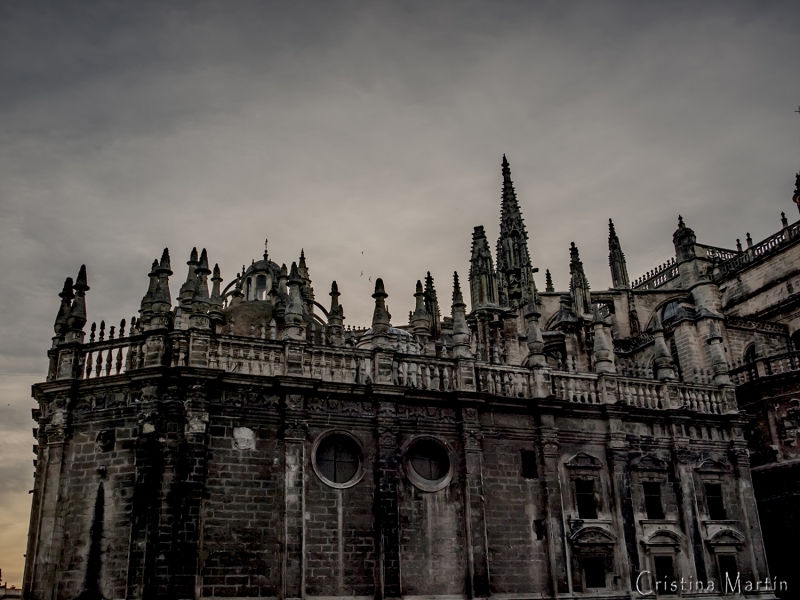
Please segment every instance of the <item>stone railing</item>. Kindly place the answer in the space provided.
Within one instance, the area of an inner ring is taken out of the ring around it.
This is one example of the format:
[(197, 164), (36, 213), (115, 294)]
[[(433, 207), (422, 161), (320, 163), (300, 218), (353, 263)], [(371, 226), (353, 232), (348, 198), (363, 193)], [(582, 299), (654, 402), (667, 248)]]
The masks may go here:
[(714, 271), (714, 279), (718, 281), (727, 277), (741, 268), (769, 254), (800, 235), (800, 220), (767, 238), (761, 242), (751, 247), (720, 264)]
[(91, 379), (124, 373), (128, 371), (143, 367), (143, 347), (146, 336), (140, 335), (133, 336), (88, 343), (84, 345), (85, 351), (78, 363), (80, 378), (85, 379)]
[[(182, 330), (91, 342), (66, 348), (61, 352), (77, 359), (77, 378), (91, 380), (125, 374), (129, 371), (168, 366), (215, 369), (228, 373), (269, 377), (288, 376), (351, 384), (377, 384), (437, 392), (466, 391), (512, 398), (554, 398), (563, 402), (585, 404), (624, 404), (629, 406), (659, 410), (677, 408), (704, 413), (720, 414), (727, 411), (724, 390), (708, 384), (710, 377), (695, 378), (693, 383), (666, 383), (653, 379), (651, 370), (620, 365), (617, 374), (599, 374), (549, 369), (531, 369), (521, 366), (485, 363), (475, 360), (400, 353), (389, 349), (366, 350), (350, 347), (316, 346), (293, 342), (229, 336), (218, 336)], [(771, 357), (767, 371), (800, 368), (800, 353), (787, 358)], [(53, 379), (74, 378), (69, 369), (62, 369)]]
[(764, 357), (759, 357), (755, 360), (751, 362), (737, 365), (732, 369), (730, 373), (732, 381), (738, 385), (746, 383), (762, 378), (785, 373), (800, 371), (800, 351), (788, 351)]
[(554, 374), (552, 378), (553, 397), (562, 401), (581, 404), (613, 404), (620, 403), (633, 407), (658, 410), (677, 409), (706, 414), (724, 414), (738, 411), (733, 390), (707, 385), (637, 379), (616, 376), (587, 374)]
[(678, 277), (679, 273), (674, 256), (666, 262), (636, 279), (631, 284), (631, 288), (640, 290), (655, 289), (661, 287), (666, 283)]
[(721, 262), (729, 260), (739, 255), (741, 253), (737, 250), (728, 249), (717, 247), (709, 246), (701, 244), (695, 244), (695, 248), (700, 251), (698, 254), (701, 258), (704, 257), (714, 262)]

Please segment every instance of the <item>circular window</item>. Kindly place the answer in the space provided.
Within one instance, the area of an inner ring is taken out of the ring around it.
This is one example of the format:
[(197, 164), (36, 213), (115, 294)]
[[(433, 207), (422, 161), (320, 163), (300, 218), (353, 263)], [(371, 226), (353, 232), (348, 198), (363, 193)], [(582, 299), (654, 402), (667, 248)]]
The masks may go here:
[(361, 448), (357, 441), (349, 435), (342, 433), (334, 432), (321, 437), (318, 441), (312, 455), (312, 462), (315, 470), (320, 478), (328, 485), (338, 488), (349, 487), (356, 484), (364, 474), (361, 463)]
[(422, 438), (412, 443), (406, 453), (406, 470), (410, 480), (418, 487), (426, 491), (436, 491), (445, 487), (451, 479), (451, 462), (446, 448), (438, 441), (432, 438)]

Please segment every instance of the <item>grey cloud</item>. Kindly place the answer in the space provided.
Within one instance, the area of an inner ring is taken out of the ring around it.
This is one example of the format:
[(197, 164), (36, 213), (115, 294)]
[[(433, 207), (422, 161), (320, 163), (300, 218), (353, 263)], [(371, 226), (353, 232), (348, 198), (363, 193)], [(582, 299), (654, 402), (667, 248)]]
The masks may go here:
[[(466, 276), (472, 227), (483, 223), (490, 238), (498, 234), (502, 152), (508, 155), (537, 266), (551, 269), (557, 288), (567, 287), (569, 241), (578, 243), (593, 290), (609, 286), (606, 219), (614, 218), (633, 277), (668, 259), (678, 212), (697, 232), (702, 242), (730, 247), (749, 230), (759, 240), (778, 229), (780, 211), (795, 215), (790, 199), (800, 148), (800, 80), (797, 76), (796, 4), (773, 2), (434, 2), (194, 2), (190, 3), (6, 2), (0, 4), (0, 163), (0, 306), (0, 374), (25, 373), (4, 394), (20, 418), (0, 423), (0, 432), (18, 431), (29, 413), (27, 385), (42, 378), (62, 281), (87, 263), (89, 319), (113, 324), (136, 313), (151, 261), (168, 245), (174, 258), (173, 296), (179, 288), (191, 247), (207, 247), (227, 282), (246, 261), (259, 256), (266, 236), (274, 259), (290, 264), (305, 249), (318, 300), (325, 303), (331, 279), (338, 280), (348, 324), (367, 324), (372, 308), (370, 277), (384, 277), (394, 322), (402, 324), (413, 305), (414, 282), (431, 269), (441, 298), (449, 303), (453, 270)], [(30, 474), (27, 457), (17, 466), (20, 482)], [(29, 440), (17, 450), (29, 458)]]

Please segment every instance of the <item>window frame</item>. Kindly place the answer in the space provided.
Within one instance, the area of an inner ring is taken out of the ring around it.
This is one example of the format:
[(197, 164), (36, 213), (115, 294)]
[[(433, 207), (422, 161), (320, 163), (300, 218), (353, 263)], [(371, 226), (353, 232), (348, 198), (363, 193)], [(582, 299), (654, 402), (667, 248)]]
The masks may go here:
[[(453, 478), (456, 464), (456, 456), (449, 444), (443, 439), (430, 435), (418, 435), (412, 437), (405, 442), (401, 448), (402, 462), (401, 460), (402, 468), (406, 477), (414, 486), (423, 491), (428, 492), (435, 492), (445, 488), (449, 485)], [(428, 480), (418, 474), (411, 463), (411, 451), (418, 443), (431, 442), (440, 446), (444, 453), (448, 461), (448, 467), (444, 475), (440, 478), (436, 480)]]
[[(346, 489), (357, 485), (363, 478), (366, 472), (365, 461), (365, 454), (363, 445), (359, 439), (348, 431), (334, 429), (323, 432), (319, 435), (312, 446), (311, 453), (311, 457), (312, 467), (318, 478), (326, 485), (335, 489)], [(323, 442), (334, 436), (343, 436), (354, 442), (357, 452), (358, 464), (355, 475), (351, 479), (346, 482), (338, 483), (327, 478), (320, 467), (317, 461), (317, 454)]]

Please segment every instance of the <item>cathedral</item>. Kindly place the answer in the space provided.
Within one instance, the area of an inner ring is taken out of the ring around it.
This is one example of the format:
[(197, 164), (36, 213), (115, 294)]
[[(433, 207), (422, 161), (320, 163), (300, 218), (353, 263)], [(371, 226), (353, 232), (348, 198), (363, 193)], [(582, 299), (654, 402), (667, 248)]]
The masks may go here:
[[(769, 239), (730, 249), (704, 245), (680, 216), (673, 237), (675, 255), (638, 278), (631, 280), (615, 225), (608, 221), (610, 287), (588, 281), (576, 244), (569, 249), (570, 289), (555, 291), (549, 271), (537, 277), (509, 165), (503, 156), (500, 236), (493, 249), (482, 226), (474, 227), (468, 273), (454, 274), (452, 300), (439, 297), (430, 271), (408, 293), (409, 319), (401, 324), (388, 313), (383, 280), (376, 279), (371, 328), (347, 328), (337, 282), (319, 299), (304, 254), (287, 266), (264, 252), (225, 284), (205, 249), (190, 255), (185, 279), (175, 283), (169, 250), (153, 262), (137, 316), (113, 325), (88, 323), (86, 266), (63, 284), (45, 381), (34, 386), (35, 481), (23, 586), (27, 600), (241, 599), (250, 598), (468, 599), (635, 598), (642, 595), (710, 597), (739, 593), (755, 598), (788, 597), (800, 584), (782, 544), (800, 535), (800, 225), (786, 220)], [(800, 173), (793, 199), (800, 205)]]

